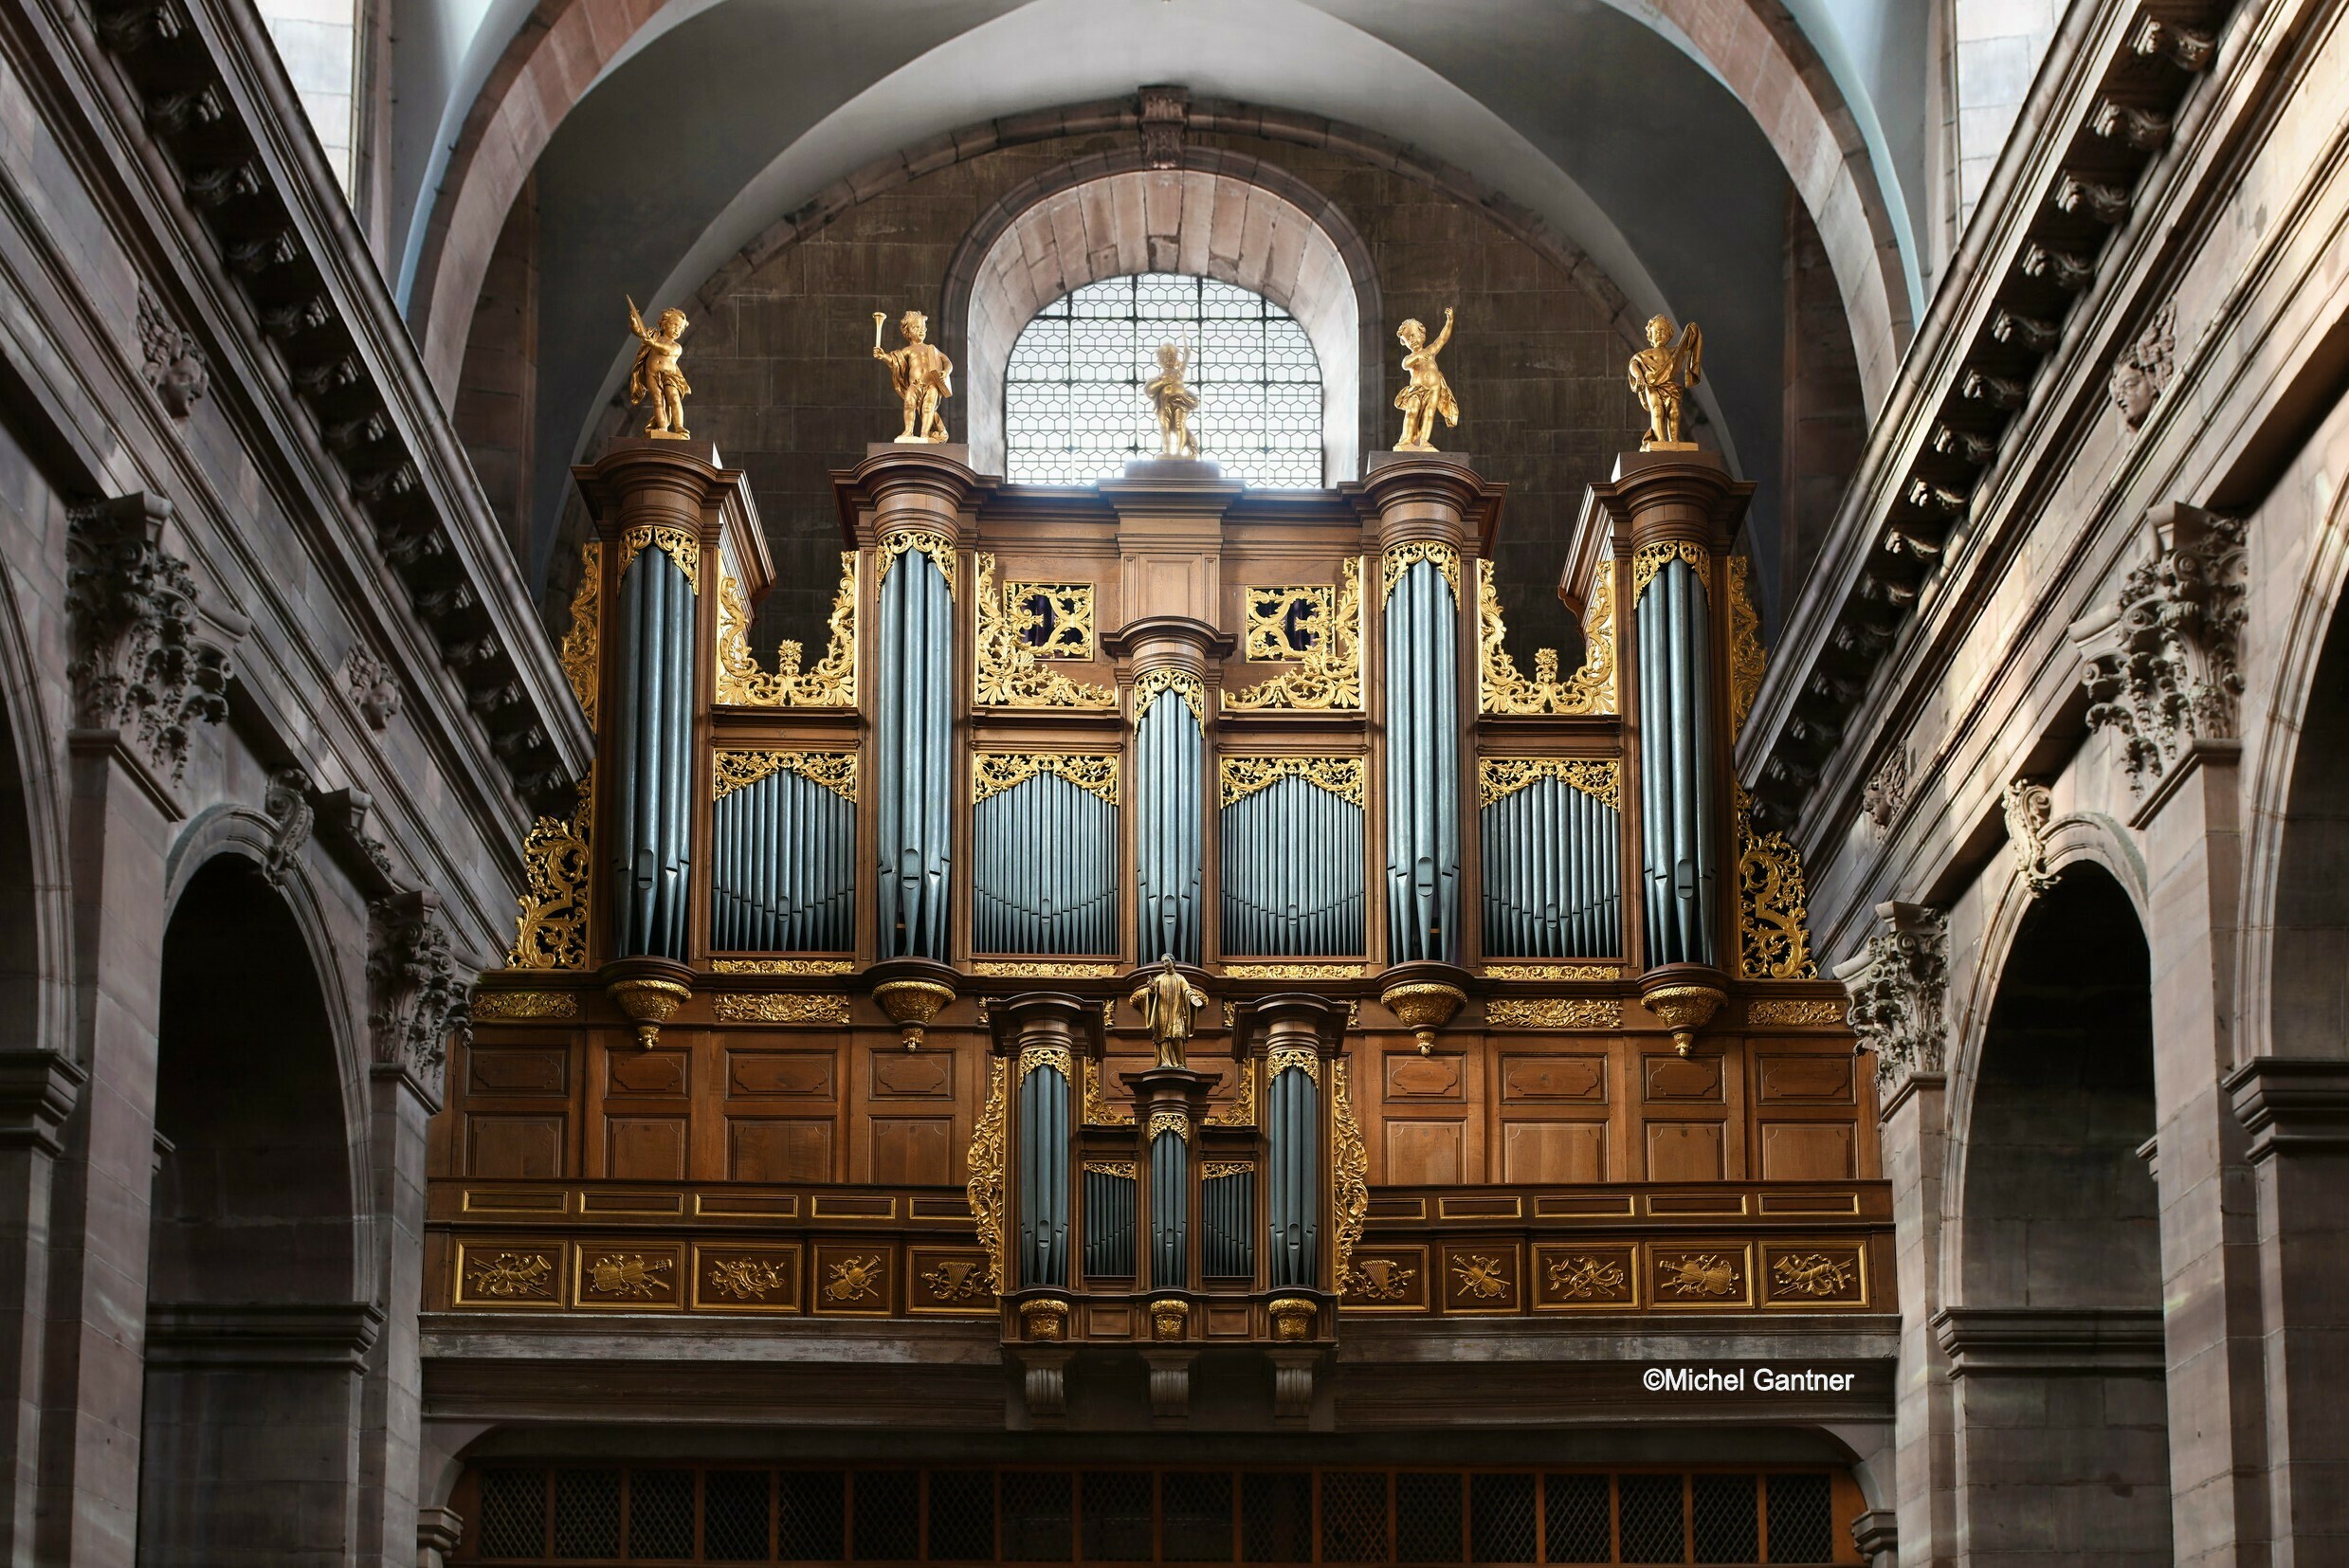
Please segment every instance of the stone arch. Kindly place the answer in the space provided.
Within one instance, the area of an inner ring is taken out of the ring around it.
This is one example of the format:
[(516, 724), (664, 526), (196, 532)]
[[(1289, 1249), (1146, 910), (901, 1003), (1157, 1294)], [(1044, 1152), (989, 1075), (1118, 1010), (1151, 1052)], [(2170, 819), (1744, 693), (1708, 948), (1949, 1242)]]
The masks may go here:
[(1179, 169), (1147, 169), (1139, 156), (1047, 171), (1004, 195), (968, 230), (946, 272), (939, 314), (962, 350), (972, 462), (983, 472), (1002, 472), (1004, 374), (1011, 350), (1036, 311), (1085, 283), (1133, 273), (1169, 271), (1217, 279), (1259, 293), (1296, 318), (1313, 344), (1323, 382), (1324, 482), (1332, 485), (1356, 477), (1375, 424), (1378, 377), (1365, 375), (1382, 314), (1375, 272), (1367, 246), (1338, 209), (1295, 176), (1254, 158), (1210, 150), (1192, 150)]
[[(1776, 0), (1649, 0), (1744, 106), (1774, 149), (1822, 237), (1849, 321), (1867, 408), (1881, 407), (1914, 328), (1914, 312), (1891, 206), (1848, 102), (1799, 25)], [(541, 0), (507, 44), (469, 108), (416, 227), (421, 231), (407, 297), (408, 314), (430, 379), (446, 404), (453, 404), (474, 310), (507, 216), (555, 130), (605, 72), (666, 9), (660, 0)], [(1388, 138), (1357, 131), (1393, 167), (1415, 156)], [(1285, 115), (1318, 140), (1350, 131), (1315, 116)], [(838, 183), (855, 189), (908, 160), (894, 156)], [(938, 138), (943, 165), (968, 156), (958, 137)], [(1118, 116), (1118, 129), (1138, 129), (1138, 111), (1129, 101)]]
[(12, 571), (0, 562), (0, 1050), (42, 1050), (68, 1060), (73, 1056), (70, 935), (72, 921), (66, 845), (53, 743)]
[(2068, 818), (2066, 863), (2050, 891), (2027, 900), (2019, 882), (2009, 887), (1987, 936), (1952, 1091), (1941, 1312), (1934, 1323), (1955, 1378), (1958, 1526), (1981, 1552), (2042, 1550), (2074, 1560), (2150, 1565), (2171, 1560), (2158, 1198), (2147, 1161), (2156, 1123), (2150, 956), (2137, 894), (2106, 866), (2113, 848), (2102, 822)]
[(163, 939), (155, 1086), (156, 1155), (150, 1224), (145, 1392), (140, 1449), (139, 1562), (157, 1566), (217, 1561), (224, 1551), (243, 1561), (311, 1560), (350, 1555), (355, 1533), (364, 1369), (384, 1316), (373, 1300), (364, 1177), (363, 1103), (355, 1093), (349, 1017), (316, 903), (300, 885), (275, 886), (259, 872), (265, 833), (252, 813), (216, 810), (193, 824), (173, 854), (173, 903)]

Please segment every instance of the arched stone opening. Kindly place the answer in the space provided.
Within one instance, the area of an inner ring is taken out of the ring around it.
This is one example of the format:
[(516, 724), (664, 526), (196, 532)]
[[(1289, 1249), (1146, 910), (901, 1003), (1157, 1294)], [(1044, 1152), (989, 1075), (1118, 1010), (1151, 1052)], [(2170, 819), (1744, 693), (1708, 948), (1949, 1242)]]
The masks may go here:
[(306, 1562), (347, 1558), (354, 1545), (361, 1422), (361, 1373), (382, 1314), (355, 1297), (361, 1248), (355, 1200), (352, 1134), (333, 1027), (310, 947), (286, 903), (242, 855), (222, 854), (193, 873), (165, 932), (159, 1007), (138, 1559), (142, 1565)]
[(2340, 1059), (2349, 1054), (2341, 1019), (2349, 1015), (2349, 614), (2338, 616), (2325, 637), (2301, 719), (2278, 853), (2269, 961), (2269, 1050), (2283, 1056)]
[(1005, 461), (1004, 377), (1012, 346), (1040, 309), (1086, 283), (1137, 273), (1170, 272), (1213, 279), (1256, 292), (1289, 313), (1304, 329), (1320, 363), (1323, 398), (1324, 482), (1332, 485), (1357, 477), (1373, 415), (1363, 372), (1380, 310), (1368, 249), (1335, 208), (1283, 172), (1247, 157), (1217, 155), (1182, 169), (1135, 168), (1082, 179), (1080, 170), (1061, 170), (1009, 193), (976, 223), (950, 267), (944, 293), (949, 326), (963, 346), (972, 462), (981, 472), (1001, 472)]
[(2076, 862), (2022, 919), (2004, 964), (1972, 1070), (1971, 1096), (1957, 1131), (1956, 1303), (1935, 1322), (1957, 1384), (1960, 1528), (1980, 1557), (2030, 1552), (2078, 1563), (2153, 1565), (2171, 1561), (2169, 1475), (2158, 1202), (2147, 1148), (2156, 1122), (2149, 948), (2126, 891), (2100, 866)]

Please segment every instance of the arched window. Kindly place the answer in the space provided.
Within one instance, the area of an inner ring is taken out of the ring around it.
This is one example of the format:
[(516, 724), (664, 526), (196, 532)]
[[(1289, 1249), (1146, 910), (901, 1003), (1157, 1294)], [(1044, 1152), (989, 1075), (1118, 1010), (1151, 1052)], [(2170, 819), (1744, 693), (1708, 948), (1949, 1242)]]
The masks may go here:
[(1224, 474), (1257, 485), (1310, 487), (1323, 483), (1323, 393), (1320, 364), (1303, 327), (1284, 310), (1248, 289), (1205, 278), (1148, 272), (1089, 283), (1046, 306), (1028, 322), (1008, 358), (1005, 381), (1006, 474), (1015, 483), (1071, 484), (1116, 477), (1129, 459), (1157, 455), (1160, 438), (1143, 385), (1157, 373), (1157, 347), (1171, 340), (1192, 350), (1188, 382), (1201, 401), (1193, 422), (1204, 457), (1220, 465)]

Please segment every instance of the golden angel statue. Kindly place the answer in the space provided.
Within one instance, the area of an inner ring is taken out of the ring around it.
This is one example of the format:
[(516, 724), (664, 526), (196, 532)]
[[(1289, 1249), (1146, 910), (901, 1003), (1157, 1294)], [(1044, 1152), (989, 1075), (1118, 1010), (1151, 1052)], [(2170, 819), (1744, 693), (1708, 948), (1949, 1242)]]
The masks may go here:
[(1185, 1067), (1185, 1044), (1192, 1035), (1194, 1018), (1209, 999), (1180, 973), (1172, 955), (1163, 955), (1157, 968), (1133, 993), (1129, 1001), (1137, 1008), (1156, 1046), (1157, 1067)]
[(1404, 412), (1403, 431), (1393, 449), (1399, 451), (1434, 451), (1430, 438), (1436, 415), (1442, 416), (1448, 428), (1457, 428), (1460, 408), (1437, 363), (1437, 357), (1448, 341), (1453, 326), (1454, 310), (1448, 306), (1443, 328), (1430, 343), (1423, 324), (1415, 319), (1406, 319), (1396, 332), (1406, 351), (1401, 362), (1408, 383), (1395, 396), (1393, 406)]
[(1161, 435), (1161, 457), (1196, 460), (1201, 454), (1195, 435), (1190, 428), (1190, 417), (1201, 401), (1185, 384), (1189, 355), (1174, 342), (1161, 342), (1156, 354), (1159, 373), (1146, 383), (1142, 391), (1150, 398)]
[(1669, 319), (1659, 314), (1648, 321), (1646, 331), (1649, 347), (1634, 354), (1628, 364), (1629, 387), (1649, 418), (1649, 428), (1641, 440), (1641, 450), (1695, 450), (1695, 444), (1682, 439), (1684, 398), (1687, 389), (1702, 381), (1702, 331), (1694, 321), (1687, 322), (1675, 344)]
[(683, 313), (673, 307), (660, 313), (656, 329), (647, 329), (631, 297), (628, 299), (629, 326), (641, 342), (631, 369), (628, 392), (631, 408), (650, 400), (651, 414), (643, 429), (646, 436), (657, 439), (689, 440), (684, 422), (683, 400), (692, 391), (681, 369), (682, 338), (689, 324)]
[(901, 431), (895, 439), (898, 444), (944, 443), (949, 439), (939, 409), (940, 401), (952, 396), (951, 376), (954, 363), (943, 352), (926, 341), (927, 322), (924, 313), (907, 310), (899, 323), (904, 345), (897, 350), (884, 350), (880, 343), (886, 312), (874, 312), (875, 339), (872, 356), (889, 366), (894, 390), (901, 396), (903, 421)]

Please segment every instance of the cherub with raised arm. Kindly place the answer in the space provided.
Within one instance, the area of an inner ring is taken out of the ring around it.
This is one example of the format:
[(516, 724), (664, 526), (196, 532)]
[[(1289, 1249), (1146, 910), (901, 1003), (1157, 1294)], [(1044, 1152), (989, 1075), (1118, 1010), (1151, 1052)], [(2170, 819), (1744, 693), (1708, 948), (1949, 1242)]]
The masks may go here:
[(628, 388), (631, 407), (650, 400), (652, 412), (643, 430), (646, 436), (657, 439), (690, 439), (684, 423), (683, 400), (692, 391), (681, 369), (682, 338), (689, 324), (683, 312), (672, 307), (660, 314), (656, 329), (647, 329), (632, 299), (628, 299), (629, 327), (642, 343), (633, 362)]
[(1406, 319), (1396, 332), (1406, 351), (1401, 362), (1408, 383), (1396, 395), (1393, 405), (1405, 413), (1402, 433), (1393, 449), (1399, 451), (1434, 451), (1431, 437), (1434, 420), (1440, 413), (1448, 428), (1457, 428), (1460, 408), (1437, 363), (1437, 356), (1448, 341), (1453, 326), (1454, 311), (1448, 306), (1443, 328), (1430, 343), (1423, 324), (1415, 319)]
[(1200, 455), (1198, 442), (1189, 424), (1190, 415), (1199, 407), (1200, 399), (1185, 384), (1189, 355), (1174, 342), (1161, 342), (1156, 356), (1160, 373), (1146, 383), (1143, 390), (1151, 401), (1161, 434), (1161, 457), (1196, 460)]
[(1646, 332), (1649, 347), (1634, 353), (1628, 365), (1628, 379), (1631, 391), (1649, 419), (1649, 428), (1641, 438), (1641, 450), (1694, 450), (1695, 445), (1682, 438), (1684, 399), (1687, 389), (1702, 381), (1702, 335), (1695, 321), (1687, 322), (1675, 344), (1669, 319), (1658, 314), (1648, 322)]
[(926, 342), (926, 315), (917, 311), (906, 311), (899, 323), (904, 345), (896, 350), (884, 350), (880, 343), (886, 312), (874, 312), (875, 338), (872, 356), (889, 366), (893, 387), (901, 398), (903, 422), (901, 431), (895, 439), (898, 444), (944, 443), (949, 439), (939, 408), (940, 401), (951, 396), (952, 361), (942, 351)]

